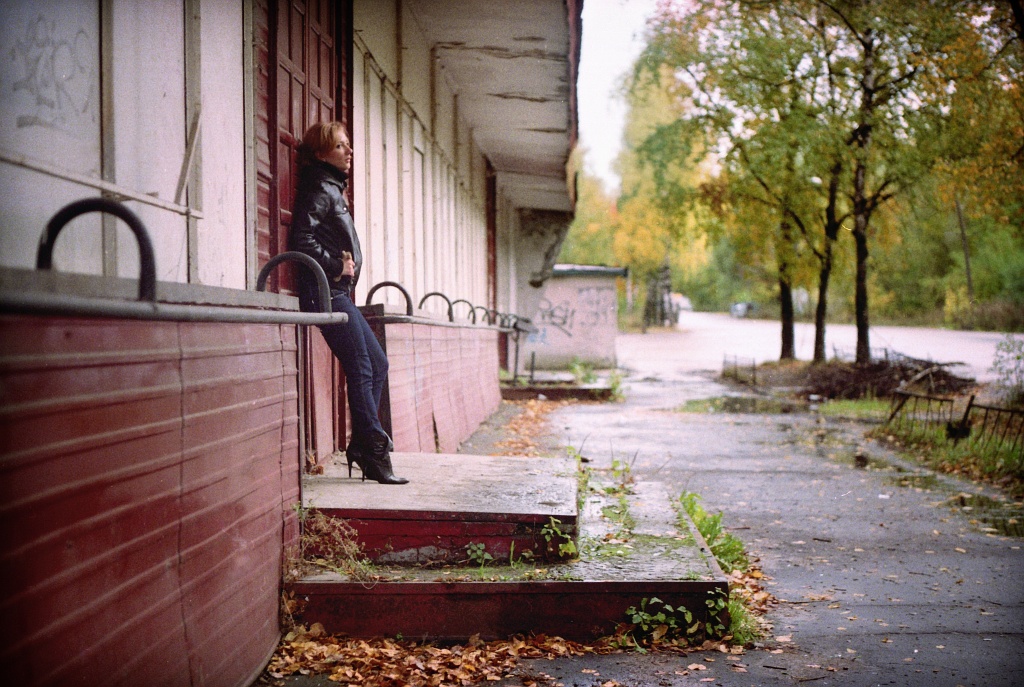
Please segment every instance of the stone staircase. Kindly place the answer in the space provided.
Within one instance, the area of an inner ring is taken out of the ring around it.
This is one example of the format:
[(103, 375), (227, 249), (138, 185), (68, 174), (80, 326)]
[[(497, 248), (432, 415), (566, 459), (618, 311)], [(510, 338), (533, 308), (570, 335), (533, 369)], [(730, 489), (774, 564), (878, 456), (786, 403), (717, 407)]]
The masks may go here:
[(659, 482), (620, 483), (611, 472), (592, 471), (583, 494), (576, 462), (570, 459), (398, 453), (392, 455), (396, 473), (410, 479), (409, 485), (387, 486), (348, 478), (346, 465), (328, 465), (324, 474), (303, 477), (303, 501), (306, 508), (349, 521), (372, 564), (371, 574), (356, 578), (328, 571), (286, 583), (286, 591), (294, 601), (296, 622), (323, 624), (328, 632), (362, 636), (397, 636), (462, 641), (476, 634), (486, 639), (522, 634), (546, 634), (584, 641), (609, 634), (626, 618), (627, 609), (655, 596), (671, 606), (684, 606), (703, 619), (709, 595), (728, 593), (728, 582), (689, 520), (679, 520), (664, 486)]

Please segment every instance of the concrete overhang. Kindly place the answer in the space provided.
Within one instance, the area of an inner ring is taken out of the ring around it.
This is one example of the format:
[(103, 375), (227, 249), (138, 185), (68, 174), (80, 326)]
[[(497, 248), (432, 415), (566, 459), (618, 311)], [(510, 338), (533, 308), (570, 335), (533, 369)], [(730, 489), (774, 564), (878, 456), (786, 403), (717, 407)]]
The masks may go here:
[(499, 186), (516, 207), (571, 212), (575, 203), (573, 180), (567, 180), (566, 163), (577, 138), (576, 80), (579, 62), (582, 0), (408, 0), (408, 6), (432, 45), (443, 73), (458, 95), (460, 111), (474, 131), (475, 141), (496, 170)]

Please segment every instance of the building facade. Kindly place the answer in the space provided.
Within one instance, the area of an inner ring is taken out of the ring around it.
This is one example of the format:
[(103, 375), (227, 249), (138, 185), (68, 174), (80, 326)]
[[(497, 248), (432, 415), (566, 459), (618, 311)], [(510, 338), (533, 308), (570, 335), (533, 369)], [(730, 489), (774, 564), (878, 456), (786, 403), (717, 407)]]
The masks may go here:
[[(346, 124), (355, 150), (350, 200), (366, 256), (358, 303), (383, 280), (402, 283), (424, 323), (443, 310), (441, 299), (420, 300), (433, 291), (493, 313), (532, 313), (573, 213), (575, 173), (566, 167), (576, 139), (575, 86), (582, 0), (524, 0), (490, 3), (467, 0), (4, 0), (0, 36), (0, 493), (2, 668), (20, 684), (62, 684), (84, 675), (94, 684), (248, 684), (275, 645), (282, 552), (296, 537), (300, 460), (327, 455), (345, 443), (345, 414), (341, 375), (314, 328), (298, 314), (290, 264), (271, 272), (265, 292), (255, 288), (262, 267), (286, 248), (298, 141), (310, 122), (334, 118)], [(152, 245), (152, 263), (125, 221), (93, 211), (74, 218), (52, 243), (52, 269), (38, 270), (40, 240), (49, 219), (70, 201), (99, 196), (120, 202), (142, 220)], [(397, 308), (405, 299), (396, 289), (382, 289), (373, 301)], [(133, 302), (151, 279), (155, 298)]]

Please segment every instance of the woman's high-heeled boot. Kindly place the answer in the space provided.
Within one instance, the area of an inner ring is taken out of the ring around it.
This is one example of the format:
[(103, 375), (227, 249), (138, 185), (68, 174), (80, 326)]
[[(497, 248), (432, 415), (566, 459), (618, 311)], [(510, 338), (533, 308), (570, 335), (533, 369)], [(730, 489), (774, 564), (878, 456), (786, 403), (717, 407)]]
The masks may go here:
[(366, 468), (365, 465), (365, 459), (366, 451), (357, 438), (353, 436), (347, 447), (345, 452), (348, 465), (349, 478), (352, 478), (352, 466), (354, 462), (365, 477)]
[(369, 478), (383, 484), (406, 484), (409, 480), (394, 475), (388, 447), (391, 439), (385, 434), (373, 436), (369, 442), (369, 451), (362, 456), (365, 463), (363, 467), (363, 479)]

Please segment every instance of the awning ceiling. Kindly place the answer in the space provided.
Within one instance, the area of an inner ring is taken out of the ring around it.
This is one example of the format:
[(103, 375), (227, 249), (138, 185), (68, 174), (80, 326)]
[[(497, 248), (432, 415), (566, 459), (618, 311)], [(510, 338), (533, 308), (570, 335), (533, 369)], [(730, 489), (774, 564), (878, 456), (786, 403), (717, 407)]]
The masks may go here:
[(410, 0), (407, 5), (435, 48), (443, 73), (458, 94), (460, 111), (474, 131), (475, 140), (497, 171), (499, 184), (517, 207), (569, 211), (572, 205), (566, 179), (566, 160), (576, 140), (576, 83), (579, 49), (581, 0)]

